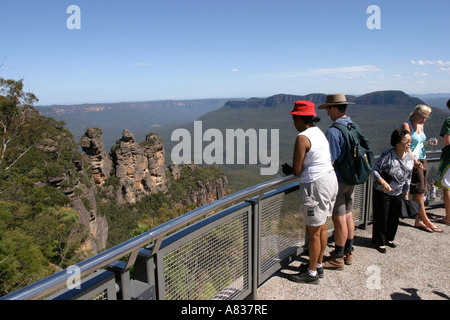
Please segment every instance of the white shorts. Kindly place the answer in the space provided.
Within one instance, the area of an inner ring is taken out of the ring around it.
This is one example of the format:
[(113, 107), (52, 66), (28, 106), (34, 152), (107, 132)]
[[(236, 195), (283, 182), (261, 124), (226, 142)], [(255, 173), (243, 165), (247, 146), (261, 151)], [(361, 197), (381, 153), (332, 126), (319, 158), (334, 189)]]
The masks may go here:
[(315, 181), (308, 183), (300, 183), (300, 191), (302, 206), (302, 210), (304, 215), (306, 226), (320, 226), (324, 224), (329, 216), (333, 215), (332, 214), (338, 191), (338, 184), (335, 172), (332, 170)]

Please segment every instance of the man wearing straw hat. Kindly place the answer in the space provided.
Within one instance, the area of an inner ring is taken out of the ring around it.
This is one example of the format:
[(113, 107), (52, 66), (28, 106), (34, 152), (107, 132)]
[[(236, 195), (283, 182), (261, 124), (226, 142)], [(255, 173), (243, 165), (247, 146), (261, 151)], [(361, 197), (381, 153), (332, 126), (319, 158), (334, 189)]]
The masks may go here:
[[(325, 258), (323, 264), (323, 269), (343, 270), (344, 264), (349, 265), (353, 262), (353, 240), (355, 227), (352, 213), (354, 196), (354, 185), (347, 185), (339, 171), (335, 166), (335, 170), (339, 185), (339, 189), (335, 205), (333, 211), (332, 219), (334, 226), (335, 250), (330, 253), (330, 256)], [(326, 109), (328, 115), (332, 121), (344, 124), (353, 123), (349, 116), (346, 115), (346, 109), (348, 104), (355, 104), (347, 101), (344, 94), (331, 94), (326, 96), (326, 102), (318, 107), (318, 109)], [(331, 126), (326, 132), (326, 136), (329, 142), (332, 163), (341, 163), (347, 150), (346, 140), (344, 135), (338, 128)]]

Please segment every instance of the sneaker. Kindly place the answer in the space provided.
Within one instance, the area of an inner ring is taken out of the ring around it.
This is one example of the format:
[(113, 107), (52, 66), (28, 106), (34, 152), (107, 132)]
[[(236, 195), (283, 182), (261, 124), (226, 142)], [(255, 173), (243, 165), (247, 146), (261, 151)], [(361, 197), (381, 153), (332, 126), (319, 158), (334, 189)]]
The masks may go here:
[(322, 264), (324, 269), (341, 270), (343, 270), (344, 266), (344, 256), (336, 256), (334, 253), (334, 251), (331, 251), (329, 257), (325, 257)]
[(309, 275), (307, 271), (302, 271), (302, 272), (295, 274), (290, 274), (288, 277), (289, 280), (299, 283), (305, 283), (318, 284), (319, 282), (319, 278), (318, 271), (316, 275), (317, 276), (313, 276)]
[[(306, 272), (308, 270), (308, 266), (310, 265), (306, 264), (301, 264), (298, 268), (300, 272)], [(323, 267), (319, 267), (321, 268), (317, 268), (317, 273), (319, 277), (319, 278), (323, 278), (324, 276), (324, 272)]]
[(349, 249), (345, 249), (344, 252), (344, 261), (345, 265), (351, 265), (353, 261), (353, 249), (351, 252)]

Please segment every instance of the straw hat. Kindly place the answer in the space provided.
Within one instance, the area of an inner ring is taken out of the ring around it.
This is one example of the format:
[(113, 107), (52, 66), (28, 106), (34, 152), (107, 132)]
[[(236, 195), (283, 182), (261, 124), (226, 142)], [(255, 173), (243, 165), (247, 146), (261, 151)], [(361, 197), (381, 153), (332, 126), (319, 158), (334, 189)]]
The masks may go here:
[(346, 101), (346, 98), (344, 94), (331, 94), (326, 96), (326, 102), (318, 107), (318, 109), (324, 109), (328, 106), (339, 105), (343, 105), (354, 104), (356, 103)]

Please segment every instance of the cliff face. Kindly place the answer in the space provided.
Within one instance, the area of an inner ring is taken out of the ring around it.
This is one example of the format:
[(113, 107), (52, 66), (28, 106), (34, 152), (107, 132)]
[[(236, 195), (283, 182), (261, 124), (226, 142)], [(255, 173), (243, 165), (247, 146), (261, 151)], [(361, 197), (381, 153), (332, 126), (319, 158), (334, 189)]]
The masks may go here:
[[(82, 249), (90, 251), (95, 254), (105, 249), (108, 235), (108, 225), (105, 217), (97, 214), (96, 189), (93, 175), (91, 178), (83, 166), (83, 160), (74, 160), (75, 168), (70, 169), (57, 176), (47, 179), (43, 185), (39, 184), (37, 187), (47, 184), (60, 189), (68, 198), (72, 207), (78, 212), (80, 224), (84, 225), (88, 233), (88, 237), (82, 245)], [(47, 138), (43, 142), (36, 145), (36, 148), (40, 151), (46, 153), (61, 154), (65, 148), (72, 148), (70, 143), (74, 143), (72, 138), (63, 132), (57, 136)], [(72, 149), (77, 149), (74, 145)]]
[(190, 191), (188, 198), (183, 201), (183, 204), (186, 205), (190, 203), (194, 203), (198, 207), (205, 205), (223, 197), (226, 195), (227, 178), (224, 176), (220, 178), (215, 180), (201, 182), (203, 181), (197, 181), (198, 189)]
[(198, 207), (202, 206), (224, 197), (226, 195), (227, 179), (225, 175), (217, 175), (214, 173), (207, 179), (199, 179), (195, 177), (196, 173), (199, 168), (196, 164), (184, 164), (180, 166), (172, 164), (168, 167), (174, 180), (181, 180), (190, 181), (190, 186), (184, 195), (180, 202), (181, 205), (186, 206), (190, 204), (193, 204)]
[(108, 235), (108, 225), (106, 217), (97, 214), (96, 191), (93, 179), (91, 179), (89, 184), (87, 185), (78, 180), (76, 186), (82, 193), (78, 194), (67, 189), (67, 194), (72, 204), (72, 206), (78, 213), (80, 218), (79, 222), (87, 227), (89, 233), (89, 237), (82, 246), (83, 250), (91, 251), (95, 254), (103, 250), (106, 246)]

